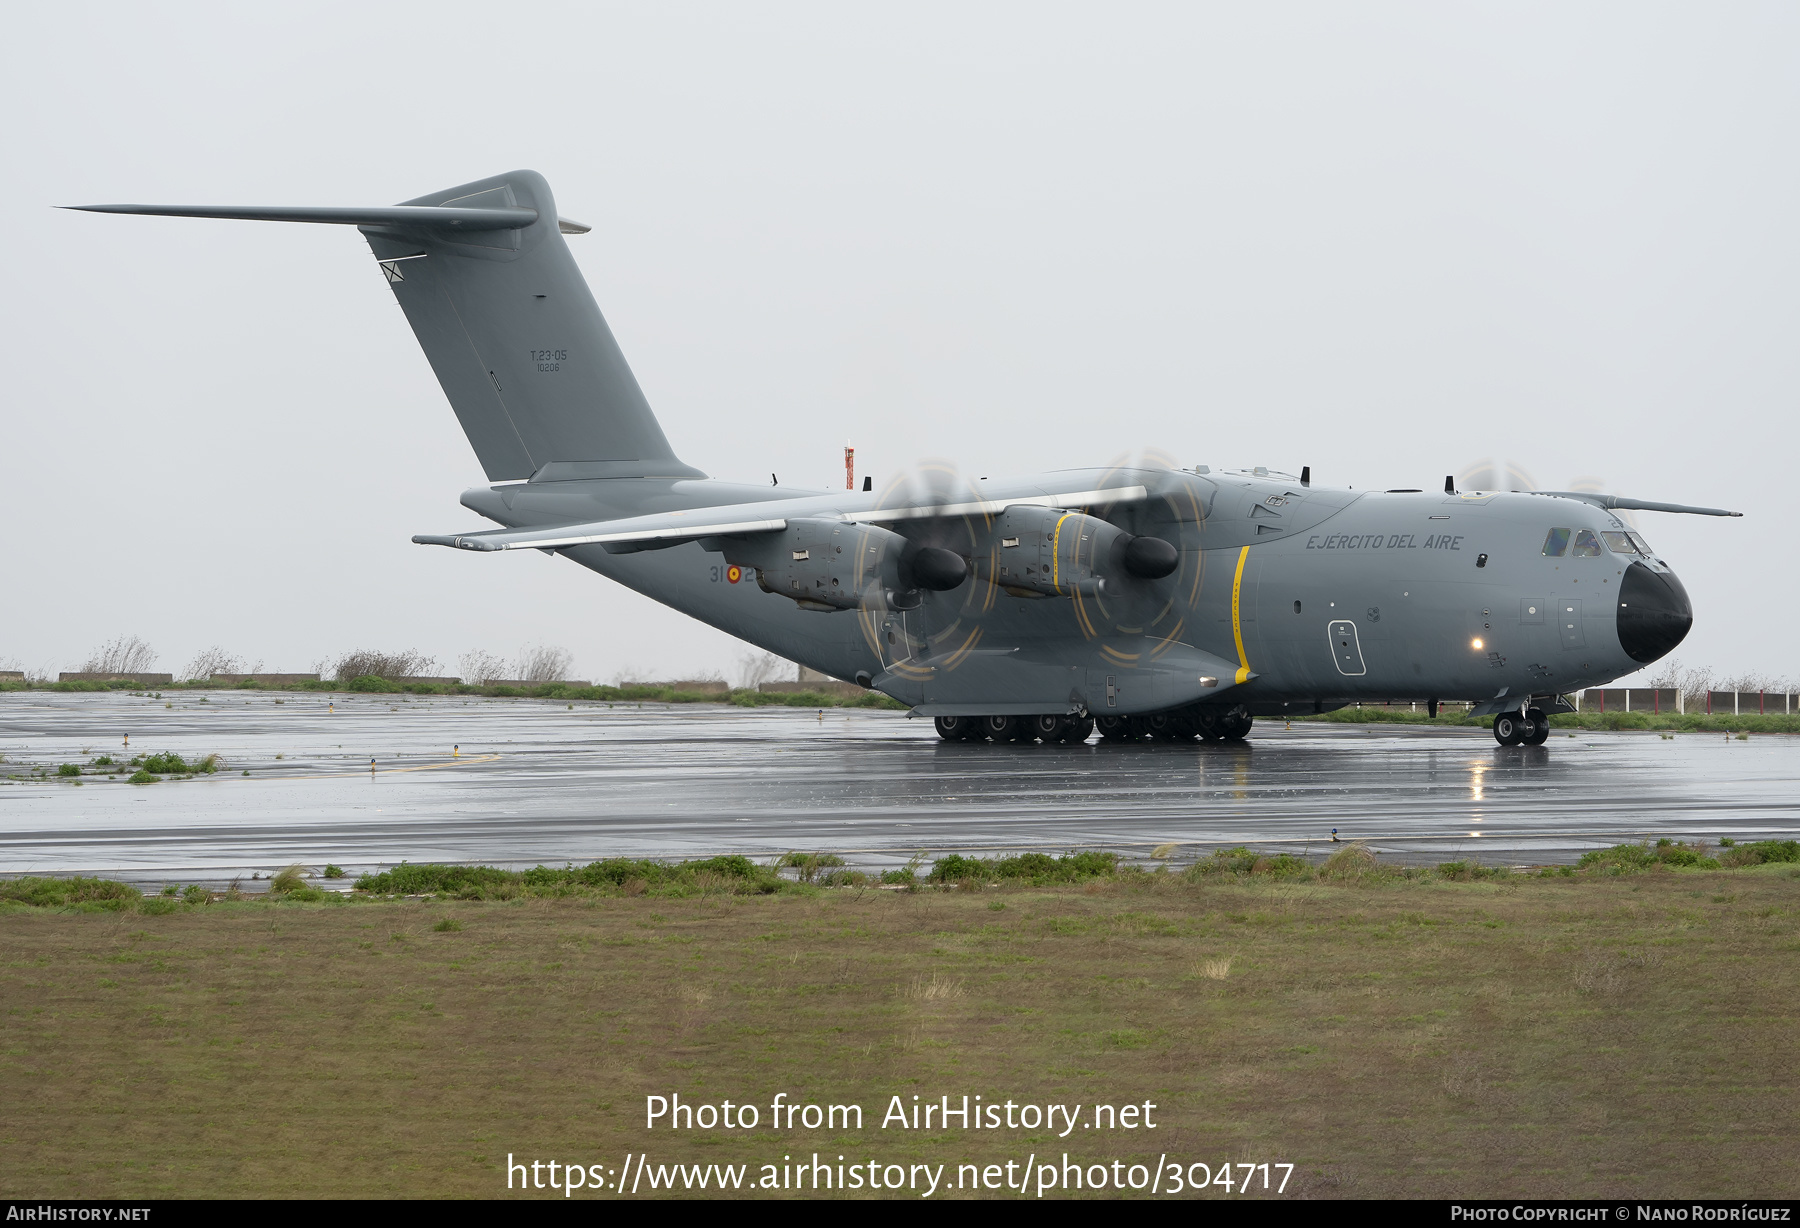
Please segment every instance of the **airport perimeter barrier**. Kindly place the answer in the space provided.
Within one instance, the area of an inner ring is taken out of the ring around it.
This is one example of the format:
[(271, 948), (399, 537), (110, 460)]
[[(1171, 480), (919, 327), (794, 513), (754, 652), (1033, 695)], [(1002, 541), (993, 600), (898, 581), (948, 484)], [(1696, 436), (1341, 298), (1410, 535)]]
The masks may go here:
[(1771, 692), (1720, 692), (1710, 691), (1706, 693), (1705, 710), (1707, 714), (1758, 715), (1789, 715), (1800, 711), (1800, 696), (1789, 693)]
[(1679, 714), (1684, 711), (1682, 693), (1676, 688), (1602, 688), (1573, 693), (1570, 698), (1578, 710), (1584, 712), (1632, 712), (1658, 714)]
[(95, 681), (109, 682), (114, 681), (130, 681), (145, 686), (167, 686), (173, 683), (173, 674), (140, 672), (134, 673), (123, 673), (96, 671), (65, 671), (59, 673), (58, 682)]
[(638, 687), (695, 693), (725, 695), (729, 690), (729, 684), (722, 680), (707, 680), (639, 681), (620, 682), (621, 687)]
[(868, 692), (858, 684), (833, 679), (821, 681), (793, 681), (764, 683), (759, 685), (758, 690), (764, 693), (792, 693), (813, 692), (840, 698), (857, 698)]
[(504, 687), (526, 689), (549, 685), (557, 685), (575, 688), (583, 688), (592, 687), (592, 682), (585, 680), (558, 679), (553, 681), (540, 681), (497, 679), (491, 679), (478, 683), (469, 684), (491, 687)]
[(0, 681), (23, 681), (25, 676), (23, 671), (13, 670), (0, 670)]
[(249, 681), (271, 686), (277, 686), (320, 681), (320, 675), (316, 673), (262, 673), (218, 673), (209, 675), (209, 681), (231, 685), (236, 685)]

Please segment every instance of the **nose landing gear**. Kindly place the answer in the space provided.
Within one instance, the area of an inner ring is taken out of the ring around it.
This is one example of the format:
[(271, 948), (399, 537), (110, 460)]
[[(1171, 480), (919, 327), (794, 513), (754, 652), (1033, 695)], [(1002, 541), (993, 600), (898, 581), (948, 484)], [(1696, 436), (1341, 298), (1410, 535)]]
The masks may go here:
[(1542, 745), (1547, 741), (1550, 730), (1547, 714), (1540, 708), (1532, 707), (1522, 714), (1514, 712), (1502, 712), (1495, 717), (1493, 731), (1496, 741), (1503, 746), (1528, 745)]

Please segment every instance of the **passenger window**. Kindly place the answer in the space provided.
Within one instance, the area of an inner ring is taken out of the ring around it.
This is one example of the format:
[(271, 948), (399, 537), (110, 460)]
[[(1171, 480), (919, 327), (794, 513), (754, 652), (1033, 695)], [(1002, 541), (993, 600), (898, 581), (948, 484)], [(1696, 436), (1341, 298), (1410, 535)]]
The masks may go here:
[(1543, 555), (1550, 557), (1563, 557), (1566, 553), (1570, 542), (1571, 530), (1566, 528), (1554, 528), (1549, 531), (1543, 547)]
[(1602, 532), (1607, 548), (1616, 554), (1634, 554), (1639, 553), (1626, 532)]
[(1602, 554), (1600, 541), (1594, 532), (1586, 529), (1576, 531), (1572, 553), (1573, 557), (1598, 557)]

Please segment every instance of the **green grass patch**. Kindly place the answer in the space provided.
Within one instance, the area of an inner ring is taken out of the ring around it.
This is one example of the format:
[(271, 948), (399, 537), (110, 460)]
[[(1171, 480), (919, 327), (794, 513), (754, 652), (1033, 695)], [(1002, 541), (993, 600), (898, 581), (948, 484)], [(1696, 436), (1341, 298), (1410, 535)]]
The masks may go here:
[(770, 894), (795, 886), (779, 876), (774, 867), (758, 865), (743, 857), (734, 855), (676, 863), (621, 858), (598, 861), (582, 867), (553, 868), (541, 866), (521, 872), (492, 867), (404, 863), (382, 873), (361, 875), (355, 884), (358, 891), (379, 895), (440, 895), (463, 899), (559, 898), (569, 896), (658, 894), (678, 897), (709, 894)]

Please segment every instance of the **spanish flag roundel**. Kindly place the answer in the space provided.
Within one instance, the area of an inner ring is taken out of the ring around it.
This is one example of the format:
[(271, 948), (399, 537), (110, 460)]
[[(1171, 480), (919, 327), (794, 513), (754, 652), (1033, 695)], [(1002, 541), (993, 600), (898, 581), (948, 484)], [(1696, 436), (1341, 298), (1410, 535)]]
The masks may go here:
[(730, 583), (735, 584), (741, 580), (742, 576), (742, 569), (736, 565), (732, 565), (727, 569), (726, 576)]

